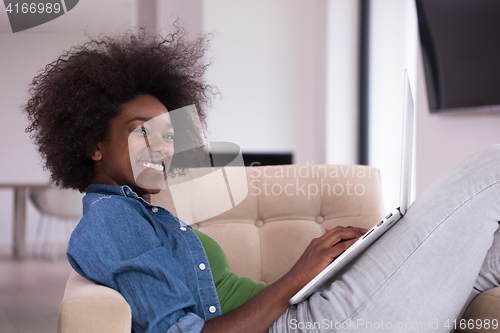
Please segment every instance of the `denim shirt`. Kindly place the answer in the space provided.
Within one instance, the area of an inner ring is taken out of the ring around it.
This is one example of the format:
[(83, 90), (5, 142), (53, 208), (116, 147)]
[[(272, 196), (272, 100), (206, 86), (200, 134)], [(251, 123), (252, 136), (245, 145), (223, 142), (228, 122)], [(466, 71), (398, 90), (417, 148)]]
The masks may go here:
[(68, 259), (72, 267), (82, 276), (96, 283), (110, 287), (122, 294), (132, 309), (132, 327), (135, 332), (169, 332), (200, 332), (205, 321), (221, 315), (221, 309), (207, 257), (199, 239), (190, 227), (175, 217), (166, 209), (147, 203), (127, 186), (118, 186), (91, 184), (83, 200), (83, 217), (73, 232), (68, 247)]

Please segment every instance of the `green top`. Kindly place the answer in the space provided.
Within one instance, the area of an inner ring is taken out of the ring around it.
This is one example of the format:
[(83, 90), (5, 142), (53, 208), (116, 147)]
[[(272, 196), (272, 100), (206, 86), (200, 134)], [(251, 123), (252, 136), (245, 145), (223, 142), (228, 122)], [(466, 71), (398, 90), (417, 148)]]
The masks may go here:
[(258, 293), (265, 288), (264, 284), (255, 282), (248, 278), (240, 277), (230, 271), (228, 260), (223, 250), (216, 241), (199, 231), (193, 229), (200, 240), (207, 255), (213, 278), (216, 288), (221, 308), (223, 314), (238, 307), (252, 298)]

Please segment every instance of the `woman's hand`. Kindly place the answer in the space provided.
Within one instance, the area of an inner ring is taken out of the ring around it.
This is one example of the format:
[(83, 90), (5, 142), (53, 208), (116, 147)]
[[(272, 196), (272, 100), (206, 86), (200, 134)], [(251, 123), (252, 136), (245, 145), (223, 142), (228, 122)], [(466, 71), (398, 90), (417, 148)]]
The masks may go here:
[(243, 333), (266, 332), (269, 328), (289, 306), (288, 300), (327, 266), (332, 260), (343, 252), (368, 230), (355, 227), (337, 227), (331, 230), (327, 228), (325, 234), (318, 238), (313, 239), (297, 262), (287, 274), (277, 281), (264, 289), (248, 302), (233, 310), (219, 317), (206, 321), (201, 333), (216, 333), (220, 332), (233, 333)]
[(320, 237), (313, 239), (297, 262), (286, 275), (297, 283), (298, 291), (310, 281), (333, 261), (337, 257), (350, 247), (355, 242), (368, 231), (367, 229), (349, 226), (347, 227), (339, 226), (333, 229), (326, 228), (326, 233)]

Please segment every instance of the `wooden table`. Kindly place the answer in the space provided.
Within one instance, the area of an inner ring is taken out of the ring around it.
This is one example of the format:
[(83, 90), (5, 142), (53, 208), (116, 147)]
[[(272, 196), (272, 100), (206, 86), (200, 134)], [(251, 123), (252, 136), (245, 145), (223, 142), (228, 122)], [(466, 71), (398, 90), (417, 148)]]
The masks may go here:
[(26, 256), (26, 199), (29, 188), (41, 188), (50, 186), (46, 183), (40, 183), (0, 183), (0, 188), (12, 188), (14, 192), (13, 213), (13, 228), (12, 251), (12, 257), (16, 260), (23, 260)]

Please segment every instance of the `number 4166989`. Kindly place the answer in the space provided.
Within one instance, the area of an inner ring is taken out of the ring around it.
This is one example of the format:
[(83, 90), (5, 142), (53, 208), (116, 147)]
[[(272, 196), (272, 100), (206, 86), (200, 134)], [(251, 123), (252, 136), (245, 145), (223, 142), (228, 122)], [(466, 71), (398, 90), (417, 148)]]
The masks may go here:
[(9, 3), (6, 8), (6, 12), (10, 13), (14, 12), (16, 14), (21, 13), (26, 14), (45, 13), (49, 14), (53, 13), (57, 14), (61, 11), (61, 7), (60, 3), (14, 3), (16, 4)]
[(467, 329), (465, 328), (472, 329), (478, 329), (495, 330), (499, 327), (499, 323), (497, 319), (490, 320), (490, 319), (471, 319), (467, 320), (463, 319), (458, 320), (456, 319), (452, 321), (447, 320), (443, 327), (450, 329)]

